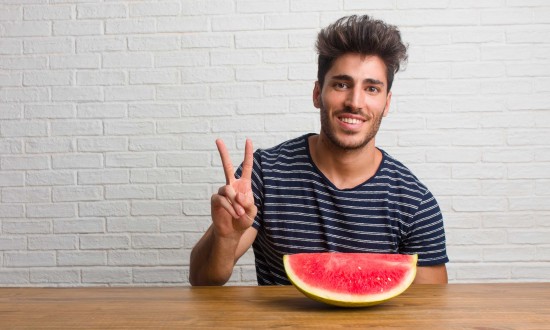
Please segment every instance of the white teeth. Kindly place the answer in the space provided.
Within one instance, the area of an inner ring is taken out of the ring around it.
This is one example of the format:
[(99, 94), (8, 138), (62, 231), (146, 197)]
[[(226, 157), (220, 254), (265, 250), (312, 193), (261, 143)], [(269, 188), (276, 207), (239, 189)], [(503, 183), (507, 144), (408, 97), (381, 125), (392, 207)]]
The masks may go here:
[(345, 118), (340, 118), (340, 120), (346, 123), (351, 124), (357, 124), (361, 123), (361, 121), (357, 119), (344, 117)]

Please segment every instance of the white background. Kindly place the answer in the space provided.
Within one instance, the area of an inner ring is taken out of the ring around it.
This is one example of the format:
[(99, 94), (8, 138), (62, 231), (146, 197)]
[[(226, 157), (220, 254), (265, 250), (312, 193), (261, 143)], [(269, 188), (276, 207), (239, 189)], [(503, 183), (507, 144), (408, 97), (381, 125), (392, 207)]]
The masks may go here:
[[(272, 1), (226, 0), (109, 1), (97, 0), (0, 0), (0, 286), (188, 285), (189, 252), (209, 224), (209, 197), (224, 181), (214, 140), (221, 136), (230, 148), (235, 163), (241, 162), (245, 136), (253, 139), (256, 147), (269, 147), (296, 136), (319, 130), (319, 116), (310, 99), (316, 72), (315, 36), (319, 29), (346, 14), (368, 14), (399, 26), (411, 52), (407, 69), (396, 76), (391, 112), (382, 125), (377, 144), (408, 165), (435, 194), (446, 217), (450, 282), (550, 281), (550, 2), (541, 0), (401, 0), (381, 1), (359, 0)], [(253, 257), (249, 252), (237, 265), (230, 284), (255, 284)]]

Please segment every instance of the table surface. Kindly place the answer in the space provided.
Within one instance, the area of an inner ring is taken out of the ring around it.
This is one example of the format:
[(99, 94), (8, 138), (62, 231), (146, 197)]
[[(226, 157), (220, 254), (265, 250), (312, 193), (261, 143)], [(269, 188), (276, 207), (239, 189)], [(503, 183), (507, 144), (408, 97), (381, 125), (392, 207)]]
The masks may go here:
[(148, 288), (0, 288), (0, 329), (76, 329), (80, 328), (111, 329), (131, 328), (135, 329), (256, 328), (364, 328), (385, 329), (389, 328), (418, 329), (550, 329), (550, 283), (508, 284), (475, 284), (413, 285), (401, 295), (379, 305), (362, 308), (347, 308), (333, 307), (311, 300), (303, 295), (292, 286), (262, 287), (251, 286)]

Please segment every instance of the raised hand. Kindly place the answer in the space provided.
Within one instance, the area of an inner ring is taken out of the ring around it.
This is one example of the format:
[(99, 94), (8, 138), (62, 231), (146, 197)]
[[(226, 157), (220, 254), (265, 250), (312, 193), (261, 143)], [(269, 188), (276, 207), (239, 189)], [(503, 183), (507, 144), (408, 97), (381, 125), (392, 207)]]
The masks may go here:
[(253, 163), (253, 146), (251, 140), (246, 140), (242, 174), (240, 178), (236, 180), (234, 169), (227, 149), (222, 139), (217, 139), (216, 143), (222, 162), (223, 167), (226, 180), (226, 185), (219, 188), (218, 193), (213, 195), (211, 199), (211, 207), (212, 219), (216, 233), (221, 237), (234, 238), (241, 235), (245, 230), (251, 226), (256, 215), (257, 211), (254, 201), (251, 184), (251, 180)]

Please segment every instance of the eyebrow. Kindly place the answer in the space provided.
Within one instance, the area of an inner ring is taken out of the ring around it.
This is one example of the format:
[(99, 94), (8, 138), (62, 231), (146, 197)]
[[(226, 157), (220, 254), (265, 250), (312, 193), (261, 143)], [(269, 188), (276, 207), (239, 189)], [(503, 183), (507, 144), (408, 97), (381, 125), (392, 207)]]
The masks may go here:
[[(371, 84), (375, 85), (379, 85), (384, 86), (384, 83), (381, 81), (377, 79), (371, 78), (367, 78), (363, 80), (363, 83)], [(336, 75), (331, 77), (331, 78), (336, 80), (353, 81), (353, 79), (352, 77), (348, 75), (343, 74), (341, 75)]]

